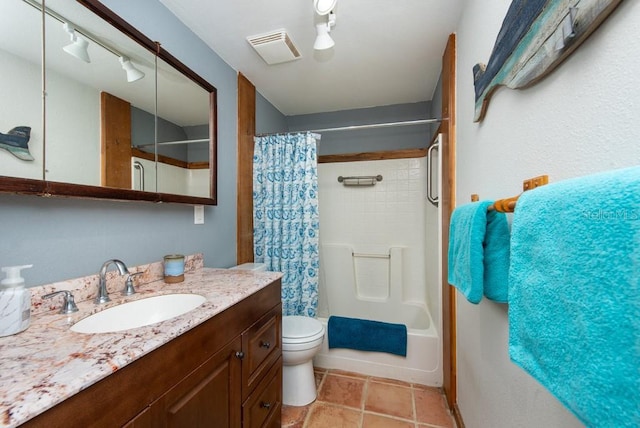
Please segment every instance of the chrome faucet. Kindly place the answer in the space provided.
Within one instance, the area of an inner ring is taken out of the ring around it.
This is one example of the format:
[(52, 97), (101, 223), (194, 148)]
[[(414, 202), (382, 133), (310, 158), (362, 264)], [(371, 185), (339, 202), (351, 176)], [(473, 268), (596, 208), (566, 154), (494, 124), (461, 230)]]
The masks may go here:
[(95, 300), (95, 304), (102, 304), (106, 303), (110, 301), (106, 285), (106, 273), (107, 269), (110, 264), (114, 264), (118, 270), (121, 275), (128, 275), (129, 272), (126, 266), (122, 261), (116, 259), (112, 259), (105, 262), (102, 266), (99, 273), (99, 277), (98, 294)]

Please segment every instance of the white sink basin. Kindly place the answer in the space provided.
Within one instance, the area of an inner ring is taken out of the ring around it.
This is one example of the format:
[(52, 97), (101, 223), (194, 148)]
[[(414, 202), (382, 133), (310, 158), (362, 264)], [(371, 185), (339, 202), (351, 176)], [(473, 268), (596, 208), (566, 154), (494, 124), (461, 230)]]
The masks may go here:
[(102, 311), (87, 317), (72, 325), (71, 330), (80, 333), (98, 333), (117, 332), (153, 324), (179, 316), (196, 308), (206, 301), (205, 297), (195, 294), (170, 294), (151, 297), (119, 305)]

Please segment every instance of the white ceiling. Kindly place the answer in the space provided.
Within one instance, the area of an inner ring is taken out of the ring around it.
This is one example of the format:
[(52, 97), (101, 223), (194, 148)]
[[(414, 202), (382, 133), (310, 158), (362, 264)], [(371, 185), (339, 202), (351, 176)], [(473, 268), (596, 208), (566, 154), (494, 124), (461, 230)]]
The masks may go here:
[[(246, 0), (159, 0), (233, 68), (244, 74), (264, 97), (285, 115), (292, 115), (334, 111), (431, 100), (440, 73), (442, 56), (448, 35), (454, 32), (464, 0), (338, 0), (336, 8), (337, 23), (331, 32), (335, 47), (327, 51), (314, 51), (315, 25), (321, 18), (314, 15), (312, 0), (270, 0), (266, 1)], [(265, 63), (247, 42), (246, 37), (281, 29), (285, 29), (302, 56), (299, 60), (270, 66)]]

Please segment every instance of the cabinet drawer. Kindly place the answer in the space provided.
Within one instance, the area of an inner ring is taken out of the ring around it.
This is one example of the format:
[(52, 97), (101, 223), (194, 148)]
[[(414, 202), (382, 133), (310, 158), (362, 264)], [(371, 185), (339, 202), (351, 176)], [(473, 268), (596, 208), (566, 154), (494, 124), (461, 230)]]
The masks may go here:
[(249, 428), (274, 427), (280, 427), (281, 421), (282, 393), (282, 359), (280, 358), (271, 368), (265, 377), (243, 404), (243, 428)]
[(242, 348), (245, 355), (243, 359), (243, 398), (247, 397), (249, 393), (261, 380), (265, 376), (266, 372), (281, 355), (281, 323), (282, 317), (280, 304), (278, 305), (259, 320), (243, 333), (242, 338)]

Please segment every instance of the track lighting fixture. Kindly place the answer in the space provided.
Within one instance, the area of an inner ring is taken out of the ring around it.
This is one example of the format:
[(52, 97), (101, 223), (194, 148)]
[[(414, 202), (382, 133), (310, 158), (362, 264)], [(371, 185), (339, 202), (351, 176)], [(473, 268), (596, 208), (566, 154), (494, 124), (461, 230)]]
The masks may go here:
[(72, 43), (63, 47), (63, 50), (73, 56), (87, 63), (91, 63), (88, 51), (88, 41), (83, 38), (78, 36), (76, 30), (69, 25), (68, 23), (64, 23), (63, 28), (69, 35)]
[(316, 24), (316, 28), (317, 36), (314, 43), (314, 50), (325, 50), (331, 48), (336, 44), (329, 34), (332, 26), (335, 26), (336, 18), (335, 13), (332, 12), (328, 15), (326, 23), (322, 23)]
[(142, 71), (138, 70), (128, 58), (123, 56), (119, 58), (120, 63), (122, 66), (123, 70), (125, 70), (128, 82), (133, 82), (141, 79), (146, 75)]
[(64, 31), (70, 36), (71, 43), (63, 47), (63, 50), (73, 56), (87, 63), (91, 62), (88, 51), (89, 42), (95, 43), (114, 55), (118, 57), (123, 70), (125, 70), (128, 82), (133, 82), (141, 79), (145, 77), (145, 73), (136, 68), (129, 58), (125, 56), (107, 43), (103, 42), (101, 39), (84, 29), (76, 26), (65, 17), (39, 3), (35, 0), (22, 0), (39, 11), (43, 11), (48, 15), (63, 24)]

